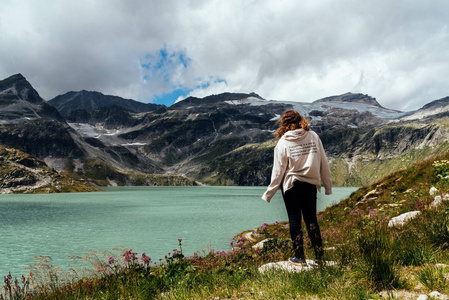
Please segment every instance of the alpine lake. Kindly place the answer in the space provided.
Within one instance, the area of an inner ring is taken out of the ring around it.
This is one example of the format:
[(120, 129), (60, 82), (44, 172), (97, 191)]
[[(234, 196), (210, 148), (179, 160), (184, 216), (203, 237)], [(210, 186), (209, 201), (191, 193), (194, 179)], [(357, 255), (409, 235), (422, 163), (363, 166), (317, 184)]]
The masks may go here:
[[(51, 264), (66, 269), (72, 262), (69, 256), (82, 256), (90, 252), (108, 252), (112, 249), (132, 249), (140, 254), (145, 251), (156, 263), (175, 248), (179, 249), (178, 239), (182, 239), (182, 248), (184, 255), (189, 256), (196, 252), (200, 255), (208, 253), (211, 249), (227, 251), (231, 249), (230, 242), (234, 236), (244, 231), (258, 227), (265, 223), (287, 221), (287, 216), (280, 191), (276, 194), (271, 203), (267, 203), (260, 198), (266, 187), (232, 187), (198, 186), (196, 187), (105, 187), (103, 192), (54, 194), (0, 195), (0, 276), (6, 276), (10, 270), (14, 277), (29, 273), (24, 267), (32, 265), (35, 261), (32, 257), (43, 256), (51, 257)], [(341, 187), (333, 187), (333, 195), (327, 196), (318, 192), (318, 211), (324, 210), (326, 206), (334, 204), (349, 196), (357, 188)]]

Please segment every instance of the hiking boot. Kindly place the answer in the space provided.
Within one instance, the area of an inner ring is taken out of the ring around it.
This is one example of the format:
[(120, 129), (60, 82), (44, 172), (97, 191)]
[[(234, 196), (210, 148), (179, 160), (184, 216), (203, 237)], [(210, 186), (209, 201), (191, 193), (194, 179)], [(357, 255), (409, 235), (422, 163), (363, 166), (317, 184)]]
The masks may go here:
[(300, 258), (293, 257), (289, 258), (289, 262), (294, 265), (299, 266), (307, 266), (307, 263), (305, 259), (304, 258)]

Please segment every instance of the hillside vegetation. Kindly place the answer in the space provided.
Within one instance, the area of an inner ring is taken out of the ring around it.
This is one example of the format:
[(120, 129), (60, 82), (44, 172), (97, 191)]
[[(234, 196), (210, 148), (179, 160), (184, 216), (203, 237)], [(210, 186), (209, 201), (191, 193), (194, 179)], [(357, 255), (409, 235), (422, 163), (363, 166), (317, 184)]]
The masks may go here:
[[(22, 284), (10, 285), (11, 296), (15, 292), (22, 297), (26, 295), (31, 299), (383, 299), (387, 298), (404, 299), (417, 299), (420, 294), (429, 294), (434, 291), (449, 295), (449, 151), (406, 169), (396, 172), (373, 184), (357, 190), (350, 197), (320, 213), (319, 217), (325, 248), (326, 261), (335, 261), (336, 265), (328, 264), (297, 273), (276, 270), (260, 272), (258, 268), (269, 262), (284, 261), (292, 255), (287, 223), (266, 224), (235, 237), (231, 243), (232, 251), (226, 252), (213, 250), (185, 258), (182, 252), (182, 240), (178, 241), (178, 248), (167, 254), (166, 259), (156, 264), (144, 252), (140, 255), (129, 250), (115, 255), (108, 253), (86, 256), (83, 261), (89, 261), (93, 267), (90, 273), (82, 278), (72, 276), (64, 277), (48, 261), (32, 268), (35, 287), (29, 291), (29, 282), (24, 276)], [(411, 211), (417, 212), (415, 217), (402, 225), (388, 226), (392, 218)], [(312, 250), (306, 238), (307, 248), (306, 257), (312, 258)], [(257, 242), (268, 239), (259, 250), (253, 247)]]

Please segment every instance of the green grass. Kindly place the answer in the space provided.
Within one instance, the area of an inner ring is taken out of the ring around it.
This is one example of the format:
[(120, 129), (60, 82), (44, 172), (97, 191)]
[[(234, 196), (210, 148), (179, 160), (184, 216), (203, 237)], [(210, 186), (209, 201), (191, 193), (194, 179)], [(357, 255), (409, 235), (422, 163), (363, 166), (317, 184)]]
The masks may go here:
[[(183, 257), (181, 241), (177, 251), (158, 264), (140, 265), (139, 256), (132, 260), (122, 262), (127, 253), (117, 253), (113, 262), (108, 262), (108, 254), (89, 256), (83, 259), (93, 265), (89, 273), (61, 274), (47, 261), (36, 266), (33, 270), (48, 270), (42, 273), (35, 272), (31, 279), (38, 284), (15, 299), (94, 299), (381, 299), (381, 295), (393, 298), (394, 293), (404, 291), (413, 294), (415, 299), (421, 294), (428, 294), (434, 290), (449, 294), (448, 268), (449, 260), (448, 244), (449, 236), (449, 203), (443, 203), (439, 208), (433, 208), (429, 205), (435, 198), (429, 194), (430, 187), (437, 187), (439, 196), (449, 192), (449, 182), (440, 175), (446, 172), (445, 166), (437, 163), (449, 159), (449, 151), (388, 176), (382, 180), (357, 190), (348, 198), (336, 205), (329, 207), (318, 215), (324, 243), (326, 260), (337, 262), (334, 266), (328, 265), (297, 273), (279, 271), (259, 272), (259, 267), (269, 262), (284, 261), (293, 255), (289, 239), (288, 227), (286, 223), (265, 224), (251, 231), (254, 242), (244, 238), (246, 231), (235, 237), (232, 251), (224, 252), (211, 251), (191, 257)], [(390, 218), (412, 210), (418, 210), (422, 213), (403, 227), (389, 228), (387, 224)], [(272, 238), (262, 249), (254, 250), (251, 245), (266, 238)], [(313, 259), (313, 251), (306, 237), (306, 256)]]

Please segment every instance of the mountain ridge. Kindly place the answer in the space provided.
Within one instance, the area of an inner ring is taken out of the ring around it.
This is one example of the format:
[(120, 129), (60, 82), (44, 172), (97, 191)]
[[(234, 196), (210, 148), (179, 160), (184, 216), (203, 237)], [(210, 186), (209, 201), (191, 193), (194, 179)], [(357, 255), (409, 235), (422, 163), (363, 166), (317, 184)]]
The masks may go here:
[(71, 91), (61, 95), (59, 95), (48, 101), (48, 103), (57, 108), (62, 115), (67, 116), (72, 112), (78, 110), (83, 109), (89, 113), (91, 113), (97, 109), (104, 107), (117, 106), (136, 112), (144, 112), (158, 109), (162, 107), (163, 105), (143, 103), (135, 100), (122, 98), (117, 96), (105, 95), (99, 92), (82, 90), (78, 92)]
[[(448, 148), (444, 142), (449, 140), (449, 123), (442, 113), (426, 109), (429, 115), (422, 119), (416, 118), (408, 120), (410, 113), (391, 110), (378, 105), (377, 100), (369, 95), (347, 93), (342, 95), (328, 97), (309, 103), (267, 100), (254, 93), (224, 93), (200, 98), (190, 97), (169, 107), (160, 105), (151, 110), (140, 112), (106, 101), (103, 106), (88, 107), (83, 104), (76, 106), (76, 92), (68, 93), (68, 101), (74, 110), (60, 120), (40, 116), (30, 119), (12, 115), (10, 119), (0, 116), (0, 144), (22, 150), (41, 159), (61, 173), (66, 171), (77, 177), (103, 185), (149, 184), (148, 180), (136, 180), (136, 174), (151, 174), (159, 176), (179, 176), (178, 182), (185, 184), (192, 182), (214, 185), (268, 185), (270, 177), (274, 142), (272, 133), (277, 127), (276, 122), (285, 110), (294, 109), (310, 119), (312, 129), (321, 136), (330, 162), (336, 186), (357, 186), (368, 184), (380, 176), (407, 166), (414, 160), (421, 159)], [(0, 103), (8, 100), (9, 94), (0, 89)], [(96, 96), (102, 93), (84, 92)], [(194, 180), (183, 182), (182, 178)]]

